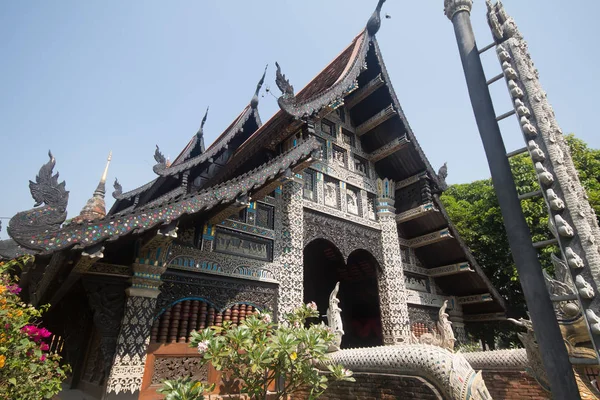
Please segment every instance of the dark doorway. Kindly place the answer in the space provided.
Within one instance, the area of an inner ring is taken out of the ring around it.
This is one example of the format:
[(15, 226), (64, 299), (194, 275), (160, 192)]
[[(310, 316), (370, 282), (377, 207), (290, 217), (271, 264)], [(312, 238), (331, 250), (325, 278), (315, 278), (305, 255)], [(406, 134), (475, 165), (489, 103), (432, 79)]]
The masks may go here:
[[(340, 284), (339, 298), (345, 334), (342, 341), (342, 348), (368, 347), (382, 345), (381, 323), (377, 282), (377, 271), (379, 266), (375, 258), (366, 250), (356, 250), (349, 256), (347, 266), (341, 253), (333, 243), (323, 239), (317, 239), (308, 244), (304, 250), (304, 302), (316, 301), (320, 315), (325, 315), (328, 307), (329, 296), (335, 285), (339, 280)], [(326, 321), (326, 317), (320, 320)]]

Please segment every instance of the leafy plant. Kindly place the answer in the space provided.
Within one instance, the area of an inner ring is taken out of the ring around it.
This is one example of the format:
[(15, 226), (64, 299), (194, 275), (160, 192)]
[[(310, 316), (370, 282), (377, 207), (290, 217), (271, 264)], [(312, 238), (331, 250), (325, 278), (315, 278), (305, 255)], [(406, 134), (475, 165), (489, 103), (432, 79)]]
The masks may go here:
[(165, 400), (204, 400), (204, 392), (212, 390), (212, 386), (207, 387), (201, 382), (193, 380), (190, 378), (181, 378), (173, 380), (165, 380), (162, 387), (156, 392), (166, 395)]
[(16, 283), (16, 278), (11, 278), (10, 273), (16, 268), (20, 268), (32, 258), (25, 257), (8, 262), (0, 262), (0, 400), (38, 400), (42, 398), (51, 398), (61, 390), (61, 383), (66, 377), (69, 367), (60, 365), (61, 357), (56, 354), (50, 354), (47, 341), (51, 334), (47, 329), (39, 326), (38, 322), (43, 312), (47, 310), (49, 306), (43, 306), (39, 310), (22, 302), (19, 296), (20, 288)]
[(247, 394), (253, 399), (266, 399), (270, 388), (275, 388), (274, 399), (285, 399), (289, 395), (300, 390), (307, 391), (310, 399), (318, 398), (326, 389), (329, 379), (338, 380), (353, 381), (352, 372), (339, 365), (328, 365), (330, 374), (322, 374), (315, 365), (325, 365), (328, 360), (327, 352), (334, 339), (334, 333), (324, 325), (314, 325), (306, 326), (306, 319), (318, 317), (316, 303), (309, 303), (286, 315), (280, 324), (273, 323), (270, 314), (264, 313), (249, 316), (236, 327), (226, 321), (222, 327), (215, 327), (192, 333), (192, 345), (197, 347), (204, 363), (209, 362), (218, 370), (226, 372), (243, 381), (241, 392)]

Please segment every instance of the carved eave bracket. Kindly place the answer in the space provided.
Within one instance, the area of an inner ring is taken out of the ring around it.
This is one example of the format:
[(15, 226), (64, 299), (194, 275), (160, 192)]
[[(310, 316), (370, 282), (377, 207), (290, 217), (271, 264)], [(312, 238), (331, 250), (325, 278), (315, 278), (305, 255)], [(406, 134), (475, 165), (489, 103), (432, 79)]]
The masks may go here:
[(406, 135), (395, 139), (385, 145), (381, 147), (369, 154), (368, 158), (371, 162), (375, 163), (382, 160), (403, 149), (408, 146), (410, 142)]
[(507, 319), (505, 314), (500, 312), (501, 313), (494, 313), (472, 314), (466, 314), (462, 317), (466, 323), (490, 322), (495, 321), (506, 321)]
[(433, 268), (428, 270), (428, 275), (435, 278), (445, 276), (459, 274), (468, 272), (472, 273), (476, 272), (473, 268), (472, 270), (470, 263), (466, 262), (461, 262), (463, 263), (458, 263), (439, 267)]
[(392, 104), (390, 104), (384, 109), (379, 112), (357, 127), (355, 131), (356, 135), (360, 137), (366, 134), (377, 127), (398, 114), (398, 113), (394, 108)]
[(438, 242), (454, 238), (451, 234), (449, 228), (445, 228), (445, 229), (421, 236), (407, 240), (407, 246), (413, 248), (417, 248), (430, 245)]
[(485, 294), (471, 295), (458, 297), (457, 300), (459, 305), (465, 305), (482, 303), (489, 302), (493, 302), (494, 300), (491, 294), (489, 293), (483, 293)]
[(427, 203), (412, 209), (406, 211), (396, 215), (396, 221), (400, 224), (415, 219), (419, 218), (424, 217), (433, 213), (439, 213), (439, 209), (437, 209), (433, 203)]
[(385, 85), (385, 82), (381, 73), (376, 78), (372, 79), (372, 80), (362, 87), (354, 91), (351, 96), (345, 99), (345, 105), (347, 109), (351, 109), (367, 98), (377, 90)]

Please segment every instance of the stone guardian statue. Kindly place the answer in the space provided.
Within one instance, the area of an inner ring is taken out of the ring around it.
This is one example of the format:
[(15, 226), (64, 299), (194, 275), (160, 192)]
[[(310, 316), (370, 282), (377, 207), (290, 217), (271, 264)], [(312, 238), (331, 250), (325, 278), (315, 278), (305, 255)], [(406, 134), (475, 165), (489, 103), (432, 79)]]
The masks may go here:
[(340, 350), (341, 343), (343, 335), (344, 335), (342, 319), (341, 318), (341, 309), (339, 306), (339, 300), (337, 296), (339, 289), (340, 282), (337, 282), (333, 290), (330, 295), (329, 300), (329, 306), (327, 310), (327, 314), (328, 326), (330, 330), (334, 333), (335, 339), (329, 349), (330, 352), (336, 351)]

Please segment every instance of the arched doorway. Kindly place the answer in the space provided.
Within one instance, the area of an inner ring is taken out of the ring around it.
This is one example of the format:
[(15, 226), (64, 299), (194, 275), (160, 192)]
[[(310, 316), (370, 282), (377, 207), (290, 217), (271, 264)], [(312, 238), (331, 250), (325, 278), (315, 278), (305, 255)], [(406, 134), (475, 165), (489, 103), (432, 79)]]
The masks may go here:
[(328, 307), (329, 296), (335, 285), (339, 280), (340, 284), (339, 298), (345, 334), (342, 341), (342, 348), (367, 347), (381, 345), (382, 341), (377, 280), (378, 263), (368, 251), (362, 250), (356, 250), (349, 256), (347, 265), (338, 248), (332, 243), (323, 239), (316, 239), (308, 244), (304, 250), (304, 302), (316, 301), (320, 315), (325, 315)]
[(361, 249), (353, 251), (348, 258), (346, 270), (346, 276), (342, 276), (344, 284), (344, 297), (346, 301), (347, 322), (345, 322), (347, 338), (343, 343), (344, 347), (366, 347), (383, 345), (377, 276), (379, 268), (379, 264), (370, 252)]

